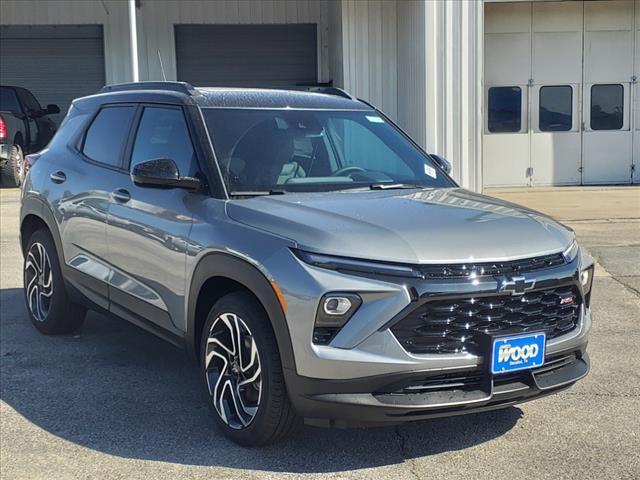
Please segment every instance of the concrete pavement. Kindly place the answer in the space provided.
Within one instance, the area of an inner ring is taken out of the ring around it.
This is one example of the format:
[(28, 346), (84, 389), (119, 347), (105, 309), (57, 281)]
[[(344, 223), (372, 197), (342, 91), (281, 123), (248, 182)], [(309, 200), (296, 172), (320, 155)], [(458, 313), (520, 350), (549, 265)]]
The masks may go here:
[(347, 430), (329, 430), (306, 427), (287, 441), (262, 449), (241, 449), (219, 435), (213, 427), (197, 372), (182, 352), (127, 323), (90, 313), (83, 328), (73, 336), (43, 337), (29, 324), (21, 292), (21, 256), (17, 241), (18, 190), (1, 189), (0, 202), (0, 479), (126, 479), (327, 478), (340, 479), (371, 478), (398, 479), (425, 478), (470, 479), (490, 478), (529, 479), (640, 478), (640, 377), (637, 353), (640, 343), (640, 299), (637, 268), (640, 264), (640, 209), (626, 208), (639, 200), (639, 189), (585, 191), (497, 192), (501, 197), (532, 205), (566, 221), (598, 260), (601, 267), (594, 286), (595, 320), (589, 350), (594, 368), (585, 380), (564, 393), (501, 411), (386, 428)]

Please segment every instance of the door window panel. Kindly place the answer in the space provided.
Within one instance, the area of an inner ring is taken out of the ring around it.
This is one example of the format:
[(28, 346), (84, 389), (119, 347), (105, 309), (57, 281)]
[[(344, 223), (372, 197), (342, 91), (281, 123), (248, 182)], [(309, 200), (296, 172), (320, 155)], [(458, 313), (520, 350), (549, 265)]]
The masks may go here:
[(591, 88), (591, 130), (618, 130), (623, 128), (623, 110), (624, 90), (621, 84), (593, 85)]
[(539, 130), (545, 132), (568, 131), (572, 128), (572, 86), (545, 86), (540, 88), (539, 99)]
[(195, 160), (194, 151), (182, 109), (169, 107), (146, 107), (141, 118), (134, 145), (131, 161), (131, 167), (143, 161), (160, 158), (173, 160), (176, 164), (181, 175), (186, 176), (194, 174)]
[(493, 87), (489, 89), (488, 96), (488, 131), (494, 133), (520, 132), (522, 125), (521, 117), (522, 115), (522, 93), (520, 87)]
[(84, 155), (93, 160), (102, 163), (113, 166), (120, 166), (122, 153), (125, 142), (128, 136), (131, 122), (136, 108), (132, 106), (123, 106), (121, 107), (108, 107), (101, 110), (93, 121), (86, 134), (82, 151)]

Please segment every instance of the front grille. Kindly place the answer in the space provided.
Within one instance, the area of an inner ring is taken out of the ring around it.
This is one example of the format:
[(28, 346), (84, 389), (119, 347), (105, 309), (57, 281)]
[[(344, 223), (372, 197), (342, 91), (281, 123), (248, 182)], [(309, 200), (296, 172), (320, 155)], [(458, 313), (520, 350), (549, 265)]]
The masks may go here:
[(466, 278), (473, 275), (480, 276), (495, 276), (506, 275), (510, 276), (538, 270), (560, 266), (565, 263), (564, 256), (560, 253), (511, 261), (457, 264), (430, 265), (420, 266), (419, 269), (424, 278)]
[(482, 337), (486, 334), (495, 335), (545, 331), (548, 340), (564, 334), (576, 327), (579, 318), (580, 294), (574, 286), (564, 286), (555, 288), (532, 291), (520, 296), (500, 295), (473, 298), (472, 297), (438, 300), (425, 303), (390, 328), (401, 344), (408, 352), (420, 354), (469, 352), (476, 354), (481, 353)]

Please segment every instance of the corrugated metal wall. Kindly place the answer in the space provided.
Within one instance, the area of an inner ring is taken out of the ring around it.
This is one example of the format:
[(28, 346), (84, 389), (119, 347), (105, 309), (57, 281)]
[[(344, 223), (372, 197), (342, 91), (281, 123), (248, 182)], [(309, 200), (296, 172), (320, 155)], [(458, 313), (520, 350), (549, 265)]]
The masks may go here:
[(227, 0), (208, 1), (204, 0), (178, 0), (154, 1), (143, 0), (138, 11), (138, 19), (140, 62), (140, 79), (161, 80), (162, 76), (158, 54), (160, 52), (167, 80), (176, 79), (174, 24), (252, 24), (317, 23), (319, 36), (318, 41), (318, 50), (319, 66), (318, 77), (321, 82), (331, 80), (329, 69), (329, 13), (327, 0), (299, 0), (295, 1), (277, 0), (267, 0), (256, 2), (248, 0), (235, 1)]
[(426, 45), (425, 14), (425, 5), (423, 1), (403, 1), (398, 3), (398, 37), (397, 42), (398, 62), (398, 123), (421, 145), (426, 148), (427, 142), (426, 105), (426, 50), (422, 47)]
[(483, 3), (475, 0), (418, 0), (386, 1), (342, 0), (341, 10), (343, 83), (346, 89), (357, 96), (370, 101), (389, 113), (410, 135), (430, 152), (441, 154), (453, 164), (453, 176), (465, 186), (475, 190), (482, 189), (481, 167), (482, 73)]
[[(443, 155), (453, 163), (455, 177), (465, 186), (477, 190), (482, 189), (481, 168), (482, 71), (483, 3), (475, 0), (267, 0), (260, 1), (242, 0), (171, 0), (159, 1), (141, 0), (137, 10), (140, 60), (140, 79), (162, 80), (159, 51), (167, 80), (176, 79), (174, 24), (208, 23), (318, 23), (318, 80), (332, 81), (383, 109), (429, 151)], [(85, 1), (61, 0), (1, 0), (0, 5), (0, 23), (8, 24), (104, 24), (107, 82), (127, 81), (131, 79), (127, 6), (124, 0)]]
[(355, 95), (368, 101), (381, 108), (392, 118), (397, 119), (397, 33), (396, 2), (392, 0), (383, 1), (343, 0), (341, 8), (343, 82), (344, 88)]
[(113, 83), (131, 80), (131, 60), (129, 46), (129, 37), (127, 3), (120, 0), (89, 0), (81, 2), (74, 0), (0, 0), (0, 22), (4, 25), (45, 25), (68, 24), (74, 25), (85, 24), (103, 25), (104, 30), (106, 82)]

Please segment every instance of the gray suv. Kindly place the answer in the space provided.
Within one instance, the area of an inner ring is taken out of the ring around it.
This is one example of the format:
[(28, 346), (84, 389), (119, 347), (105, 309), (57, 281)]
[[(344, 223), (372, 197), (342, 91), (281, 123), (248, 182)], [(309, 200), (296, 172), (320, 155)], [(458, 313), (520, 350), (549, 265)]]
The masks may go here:
[(24, 293), (32, 323), (47, 335), (71, 332), (82, 324), (86, 308), (100, 310), (129, 321), (188, 351), (200, 366), (216, 422), (227, 436), (244, 445), (261, 445), (285, 436), (298, 422), (324, 426), (381, 425), (502, 408), (565, 389), (587, 374), (590, 364), (585, 350), (591, 322), (590, 305), (593, 263), (570, 230), (540, 213), (464, 190), (451, 179), (447, 161), (424, 152), (378, 109), (335, 88), (318, 88), (314, 91), (216, 88), (197, 89), (185, 83), (147, 82), (107, 86), (99, 94), (75, 100), (55, 137), (35, 160), (22, 189), (21, 240), (24, 257)]

